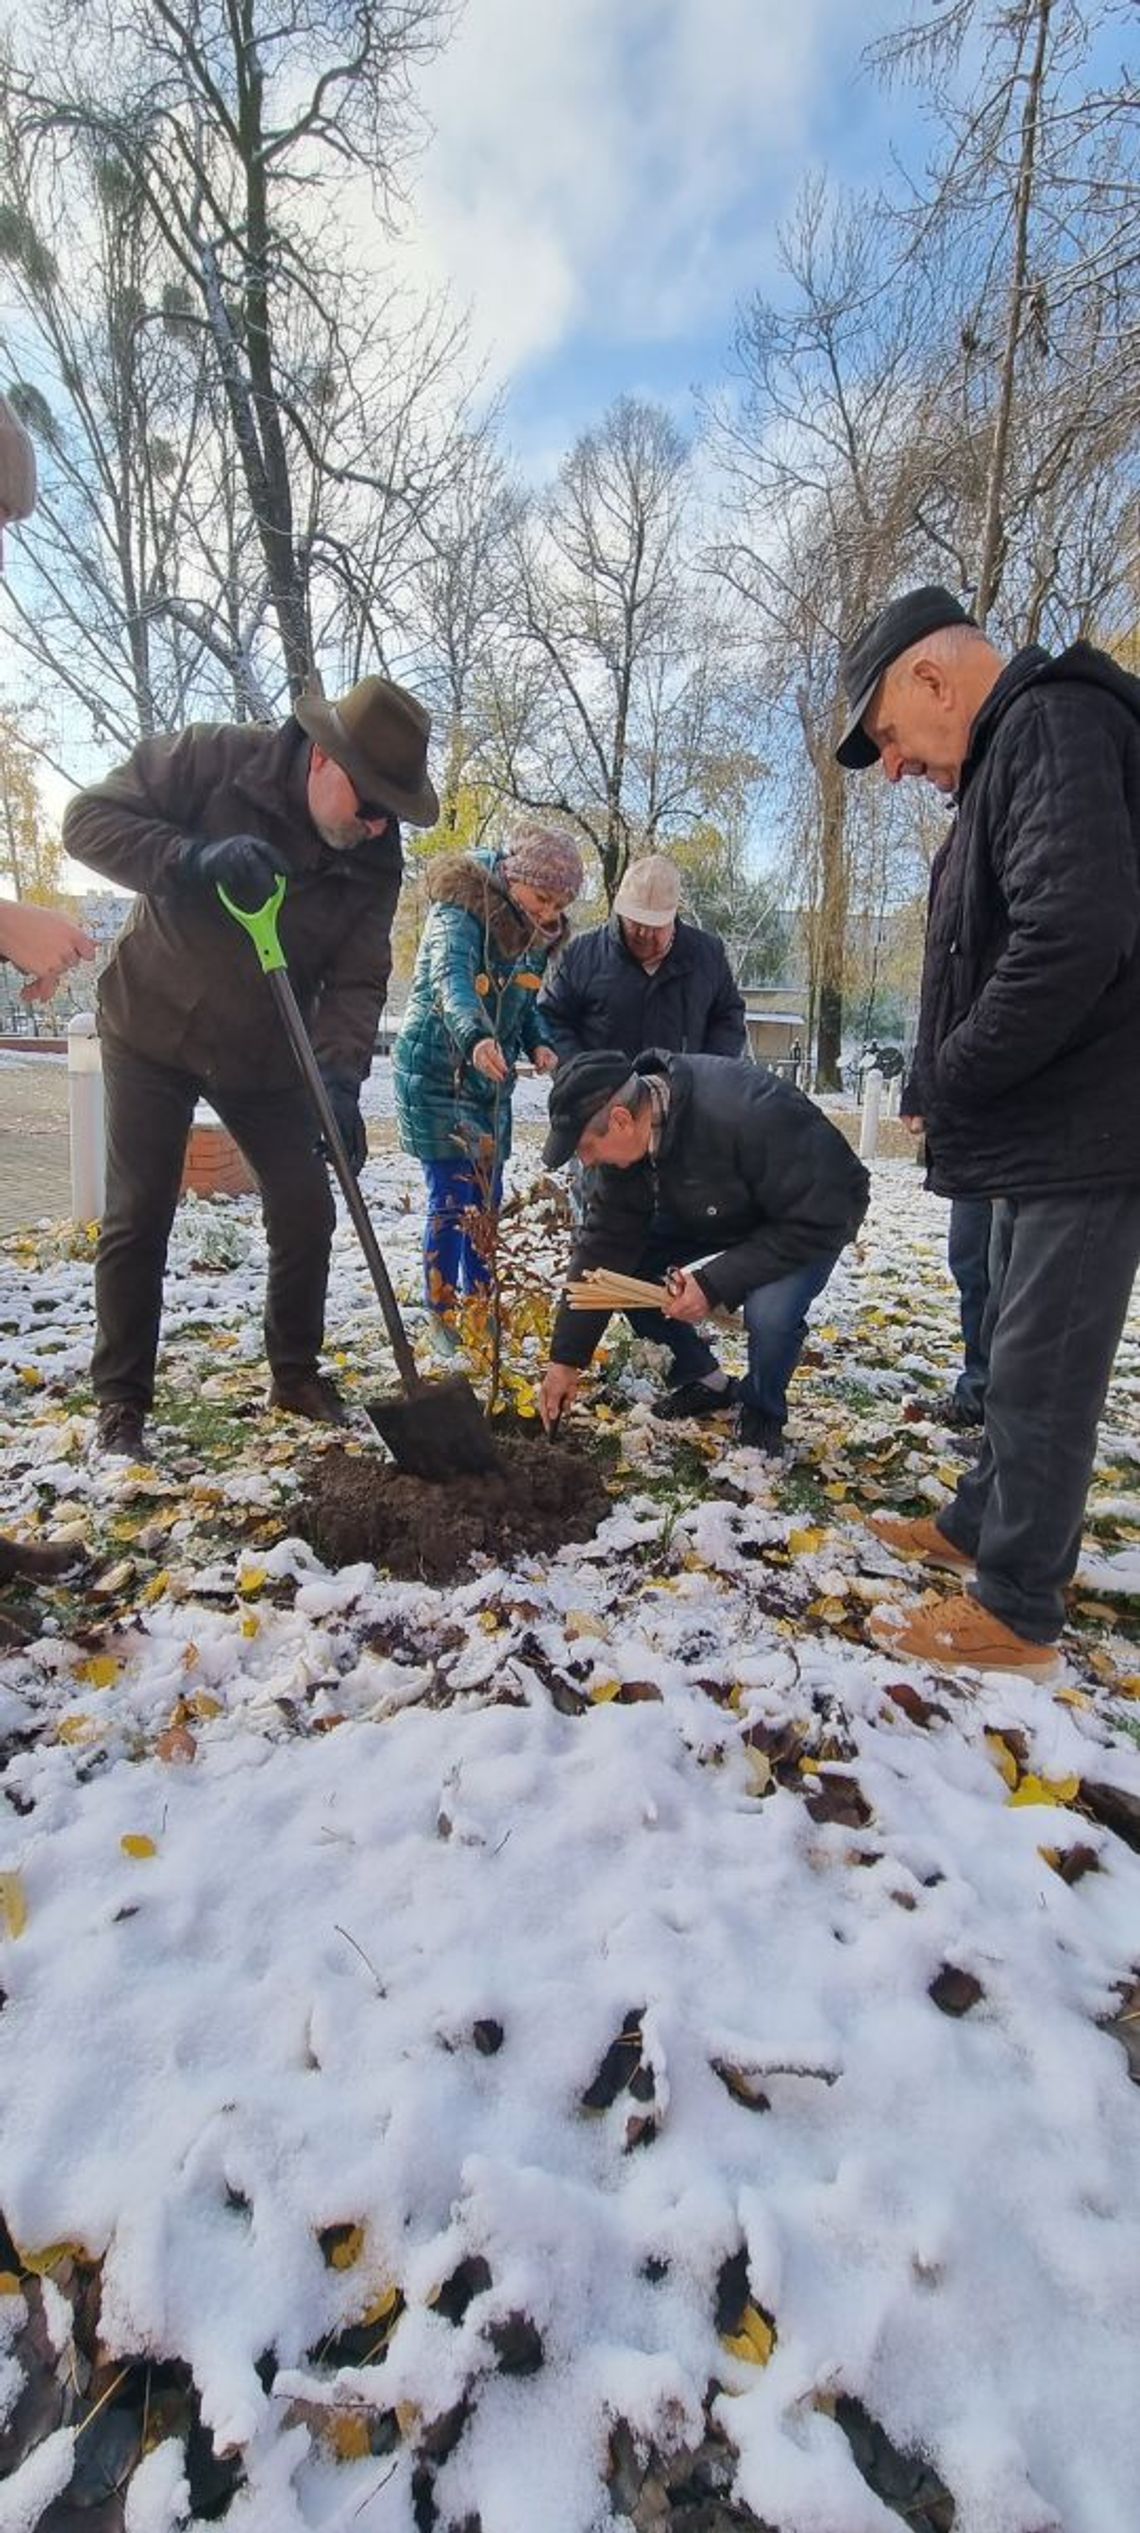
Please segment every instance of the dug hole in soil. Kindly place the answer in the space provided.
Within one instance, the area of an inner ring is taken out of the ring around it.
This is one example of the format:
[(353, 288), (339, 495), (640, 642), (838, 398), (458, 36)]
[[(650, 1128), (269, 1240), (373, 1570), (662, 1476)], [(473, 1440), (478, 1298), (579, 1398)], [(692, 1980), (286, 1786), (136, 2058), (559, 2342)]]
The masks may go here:
[(295, 1510), (295, 1527), (330, 1568), (367, 1561), (397, 1577), (447, 1582), (485, 1559), (500, 1562), (516, 1555), (558, 1551), (566, 1543), (591, 1537), (612, 1506), (596, 1464), (586, 1453), (549, 1442), (540, 1424), (505, 1417), (492, 1420), (501, 1472), (457, 1477), (442, 1486), (404, 1474), (377, 1450), (350, 1451), (340, 1444), (329, 1448), (313, 1466)]

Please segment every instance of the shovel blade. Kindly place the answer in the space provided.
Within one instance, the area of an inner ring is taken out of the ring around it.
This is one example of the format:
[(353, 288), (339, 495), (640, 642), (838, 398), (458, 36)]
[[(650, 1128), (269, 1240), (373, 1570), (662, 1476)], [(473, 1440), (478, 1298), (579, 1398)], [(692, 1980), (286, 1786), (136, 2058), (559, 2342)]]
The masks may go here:
[(459, 1375), (423, 1385), (414, 1396), (384, 1396), (366, 1402), (366, 1412), (403, 1473), (434, 1483), (445, 1484), (456, 1477), (500, 1472), (503, 1464), (477, 1398), (467, 1379)]

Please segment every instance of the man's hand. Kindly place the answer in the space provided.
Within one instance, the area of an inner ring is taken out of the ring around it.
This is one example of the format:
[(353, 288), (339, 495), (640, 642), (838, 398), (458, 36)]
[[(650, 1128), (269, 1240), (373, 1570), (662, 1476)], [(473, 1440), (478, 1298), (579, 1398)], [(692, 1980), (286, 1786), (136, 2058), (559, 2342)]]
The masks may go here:
[(921, 1136), (924, 1130), (924, 1119), (920, 1115), (909, 1113), (900, 1115), (900, 1122), (916, 1140)]
[(670, 1271), (667, 1283), (667, 1296), (661, 1306), (664, 1316), (688, 1324), (696, 1324), (708, 1317), (713, 1306), (697, 1278), (684, 1269), (676, 1268)]
[(80, 962), (95, 957), (98, 945), (62, 910), (27, 904), (0, 906), (0, 955), (18, 968), (29, 980), (22, 992), (22, 1000), (29, 1004), (50, 999), (64, 974)]
[(552, 1075), (558, 1068), (559, 1058), (555, 1049), (546, 1045), (541, 1045), (534, 1051), (533, 1062), (535, 1071), (544, 1075)]
[[(322, 1078), (350, 1165), (355, 1175), (359, 1175), (367, 1157), (367, 1137), (359, 1102), (359, 1086), (347, 1077), (322, 1072)], [(323, 1136), (318, 1143), (318, 1150), (327, 1150)]]
[(184, 845), (178, 876), (196, 889), (215, 890), (220, 887), (245, 911), (257, 911), (272, 894), (279, 874), (279, 858), (264, 840), (246, 833), (210, 841), (191, 839)]
[(555, 1430), (565, 1409), (574, 1403), (582, 1378), (581, 1369), (552, 1363), (547, 1366), (538, 1395), (539, 1413), (547, 1434)]
[(508, 1078), (509, 1067), (497, 1040), (491, 1036), (477, 1042), (472, 1051), (471, 1062), (485, 1077), (495, 1082), (502, 1083)]

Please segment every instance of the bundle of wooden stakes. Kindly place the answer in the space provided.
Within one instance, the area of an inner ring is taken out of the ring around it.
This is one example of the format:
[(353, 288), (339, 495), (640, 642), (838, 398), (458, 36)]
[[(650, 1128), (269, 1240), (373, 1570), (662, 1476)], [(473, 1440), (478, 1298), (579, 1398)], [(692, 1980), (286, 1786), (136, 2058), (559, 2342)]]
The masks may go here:
[(595, 1268), (586, 1271), (583, 1276), (570, 1282), (565, 1289), (571, 1308), (581, 1310), (627, 1310), (637, 1308), (660, 1308), (669, 1297), (667, 1285), (646, 1281), (605, 1268)]

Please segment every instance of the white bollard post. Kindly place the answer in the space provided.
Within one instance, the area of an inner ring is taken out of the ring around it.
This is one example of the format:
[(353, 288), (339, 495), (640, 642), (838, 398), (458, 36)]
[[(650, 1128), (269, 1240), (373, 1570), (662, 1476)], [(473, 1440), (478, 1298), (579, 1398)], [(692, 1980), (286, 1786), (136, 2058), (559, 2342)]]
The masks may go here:
[(68, 1073), (72, 1217), (80, 1223), (100, 1220), (104, 1208), (105, 1154), (104, 1088), (95, 1014), (86, 1012), (74, 1015), (68, 1025)]
[(884, 1079), (878, 1068), (872, 1067), (864, 1078), (859, 1149), (859, 1157), (866, 1161), (873, 1159), (877, 1145)]

